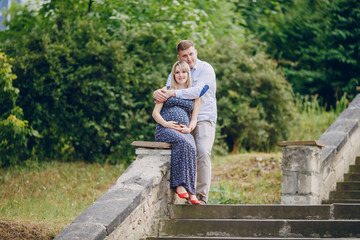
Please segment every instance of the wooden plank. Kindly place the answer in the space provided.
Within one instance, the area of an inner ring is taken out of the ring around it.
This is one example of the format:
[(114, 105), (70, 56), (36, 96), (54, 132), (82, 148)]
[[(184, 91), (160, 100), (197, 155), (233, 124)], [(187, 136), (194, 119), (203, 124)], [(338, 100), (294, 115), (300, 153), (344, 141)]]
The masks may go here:
[(171, 144), (170, 143), (162, 142), (143, 141), (135, 141), (130, 144), (137, 147), (152, 148), (169, 149), (171, 148)]
[(325, 144), (321, 142), (317, 141), (280, 141), (279, 140), (278, 145), (283, 147), (286, 146), (292, 146), (296, 145), (301, 146), (314, 146), (325, 147)]

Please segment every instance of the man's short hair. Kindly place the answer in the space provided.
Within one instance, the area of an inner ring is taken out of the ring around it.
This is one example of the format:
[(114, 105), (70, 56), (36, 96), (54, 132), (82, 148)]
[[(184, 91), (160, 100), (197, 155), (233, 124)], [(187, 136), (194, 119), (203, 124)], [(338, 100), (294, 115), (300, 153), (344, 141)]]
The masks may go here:
[(195, 46), (193, 42), (189, 40), (183, 40), (178, 43), (176, 48), (178, 52), (184, 50), (189, 49), (187, 48), (194, 47), (195, 49)]

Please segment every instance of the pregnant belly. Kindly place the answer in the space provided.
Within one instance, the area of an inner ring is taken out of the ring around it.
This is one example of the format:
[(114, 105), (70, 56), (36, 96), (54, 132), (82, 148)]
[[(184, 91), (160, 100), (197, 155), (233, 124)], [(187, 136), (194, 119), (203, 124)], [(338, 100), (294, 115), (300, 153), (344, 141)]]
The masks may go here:
[(169, 121), (174, 121), (179, 122), (179, 124), (189, 125), (189, 119), (187, 114), (183, 109), (179, 108), (172, 108), (167, 111), (163, 112), (162, 115), (164, 119), (164, 120)]

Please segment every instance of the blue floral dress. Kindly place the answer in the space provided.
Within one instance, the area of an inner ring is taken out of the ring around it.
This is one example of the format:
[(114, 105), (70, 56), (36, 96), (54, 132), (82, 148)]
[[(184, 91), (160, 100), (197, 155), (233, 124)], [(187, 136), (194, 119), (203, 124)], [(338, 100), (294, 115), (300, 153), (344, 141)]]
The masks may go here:
[[(184, 186), (191, 194), (195, 194), (196, 168), (196, 147), (194, 139), (191, 134), (185, 134), (169, 128), (166, 128), (157, 123), (155, 131), (155, 141), (171, 143), (172, 148), (171, 159), (170, 188), (175, 189), (180, 185)], [(180, 124), (183, 124), (189, 126), (192, 111), (194, 107), (194, 100), (188, 100), (175, 97), (170, 97), (164, 104), (160, 113), (165, 121), (176, 121)]]

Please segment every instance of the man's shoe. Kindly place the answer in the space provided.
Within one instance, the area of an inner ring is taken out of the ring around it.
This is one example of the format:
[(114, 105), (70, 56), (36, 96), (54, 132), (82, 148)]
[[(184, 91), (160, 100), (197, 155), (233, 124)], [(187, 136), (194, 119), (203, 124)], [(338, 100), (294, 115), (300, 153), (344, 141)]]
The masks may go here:
[(207, 203), (206, 202), (202, 200), (197, 200), (200, 202), (197, 204), (202, 205), (206, 205)]

